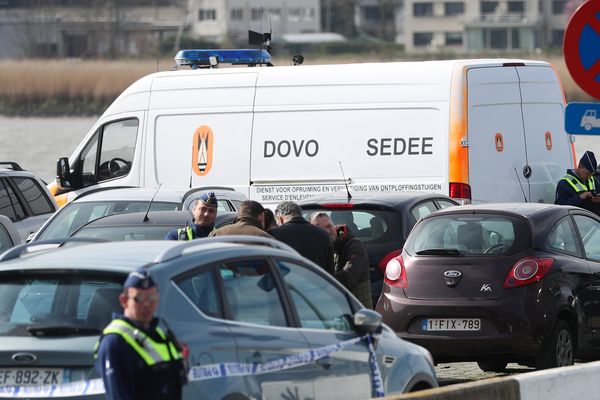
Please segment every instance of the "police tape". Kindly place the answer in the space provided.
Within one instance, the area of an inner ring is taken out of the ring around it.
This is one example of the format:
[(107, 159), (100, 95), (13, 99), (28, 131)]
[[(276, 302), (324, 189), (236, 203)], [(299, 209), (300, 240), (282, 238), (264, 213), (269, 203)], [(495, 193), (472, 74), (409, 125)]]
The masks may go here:
[[(358, 343), (362, 340), (366, 341), (369, 352), (369, 363), (371, 371), (374, 397), (384, 397), (383, 383), (377, 362), (371, 335), (365, 335), (356, 338), (270, 361), (262, 363), (221, 363), (191, 367), (188, 373), (188, 380), (192, 382), (227, 377), (241, 377), (276, 372), (305, 365), (328, 356), (347, 347)], [(60, 384), (46, 385), (18, 386), (8, 386), (0, 387), (0, 398), (54, 398), (97, 395), (106, 392), (101, 378)]]

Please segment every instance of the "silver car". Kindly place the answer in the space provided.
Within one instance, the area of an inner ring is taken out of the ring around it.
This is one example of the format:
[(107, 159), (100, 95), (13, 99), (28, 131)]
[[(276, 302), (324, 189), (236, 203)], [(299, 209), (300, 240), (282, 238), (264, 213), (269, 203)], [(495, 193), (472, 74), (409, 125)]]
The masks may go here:
[[(245, 236), (231, 236), (182, 242), (166, 241), (141, 241), (86, 244), (28, 253), (22, 246), (14, 248), (0, 257), (0, 375), (0, 386), (51, 383), (57, 384), (98, 377), (93, 367), (92, 350), (100, 332), (119, 308), (117, 298), (126, 275), (132, 270), (145, 266), (158, 285), (161, 298), (157, 314), (189, 349), (190, 383), (185, 386), (184, 399), (212, 398), (327, 399), (333, 398), (362, 399), (375, 395), (374, 377), (378, 369), (385, 394), (408, 392), (438, 386), (430, 354), (423, 348), (398, 338), (374, 311), (362, 309), (359, 303), (346, 289), (319, 267), (299, 255), (289, 247), (275, 240)], [(225, 362), (243, 369), (249, 365), (277, 366), (266, 373), (241, 376), (209, 376)], [(366, 336), (374, 333), (375, 368), (371, 363)], [(340, 349), (322, 357), (310, 358), (329, 346), (343, 344)], [(303, 361), (292, 368), (279, 368), (286, 356)]]
[(202, 194), (208, 191), (215, 192), (218, 199), (218, 213), (237, 211), (240, 203), (246, 200), (246, 196), (239, 192), (225, 188), (196, 188), (184, 190), (178, 190), (131, 188), (99, 188), (83, 193), (67, 204), (48, 220), (29, 241), (50, 240), (68, 237), (79, 228), (91, 221), (108, 215), (150, 211), (191, 210), (195, 204), (195, 200)]

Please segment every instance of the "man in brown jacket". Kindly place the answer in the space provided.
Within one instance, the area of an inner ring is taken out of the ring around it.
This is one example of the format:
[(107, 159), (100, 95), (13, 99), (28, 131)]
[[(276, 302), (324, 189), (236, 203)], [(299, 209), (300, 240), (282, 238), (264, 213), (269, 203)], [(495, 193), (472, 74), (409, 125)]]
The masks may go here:
[(333, 242), (334, 250), (335, 278), (354, 294), (363, 305), (367, 308), (373, 309), (373, 302), (371, 292), (370, 272), (368, 255), (364, 246), (361, 241), (353, 236), (345, 224), (334, 226), (329, 216), (324, 213), (316, 213), (311, 218), (311, 223), (325, 229), (330, 235)]
[(230, 225), (224, 226), (211, 232), (208, 237), (230, 235), (251, 235), (271, 238), (273, 237), (264, 231), (264, 207), (258, 202), (251, 200), (247, 200), (242, 202), (238, 211), (238, 216), (235, 223)]

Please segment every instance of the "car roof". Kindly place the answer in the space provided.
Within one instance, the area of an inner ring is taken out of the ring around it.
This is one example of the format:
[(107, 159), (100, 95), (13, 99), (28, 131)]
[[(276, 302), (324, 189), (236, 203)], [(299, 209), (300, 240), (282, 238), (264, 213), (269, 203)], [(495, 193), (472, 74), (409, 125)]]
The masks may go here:
[(487, 204), (467, 205), (462, 205), (458, 207), (452, 207), (437, 211), (435, 215), (454, 213), (484, 213), (499, 212), (516, 214), (527, 218), (539, 214), (561, 209), (566, 211), (570, 209), (581, 210), (580, 208), (573, 206), (567, 206), (544, 203), (485, 203)]
[(338, 191), (325, 194), (319, 195), (304, 199), (298, 202), (299, 206), (306, 207), (316, 205), (321, 205), (331, 203), (345, 203), (357, 205), (362, 204), (372, 204), (392, 207), (397, 206), (403, 206), (416, 203), (420, 201), (434, 198), (439, 199), (445, 199), (457, 204), (456, 201), (442, 194), (426, 192), (402, 191), (404, 192), (361, 192), (351, 193), (352, 197), (349, 202), (347, 192), (343, 191)]
[[(163, 225), (179, 225), (183, 226), (186, 222), (191, 222), (193, 217), (189, 211), (185, 210), (175, 210), (173, 211), (152, 211), (148, 213), (144, 212), (140, 212), (116, 214), (112, 214), (101, 217), (91, 221), (79, 228), (75, 232), (88, 227), (113, 226), (129, 226), (150, 224)], [(219, 225), (221, 221), (228, 220), (238, 215), (234, 212), (222, 212), (217, 214), (215, 221), (215, 225)], [(145, 221), (145, 216), (148, 219)]]
[[(152, 241), (123, 241), (96, 243), (87, 243), (35, 251), (0, 262), (0, 272), (26, 269), (69, 269), (126, 273), (138, 268), (168, 261), (185, 255), (200, 253), (204, 256), (211, 257), (218, 253), (219, 257), (226, 258), (247, 255), (262, 255), (299, 256), (296, 252), (288, 246), (273, 239), (250, 236), (225, 236), (217, 238), (208, 238), (182, 242), (166, 240)], [(270, 246), (261, 245), (263, 242)]]
[(87, 202), (110, 201), (149, 201), (154, 197), (155, 202), (165, 202), (181, 203), (183, 197), (187, 190), (161, 190), (142, 188), (120, 188), (114, 187), (112, 188), (102, 188), (102, 190), (94, 190), (83, 193), (74, 199), (73, 202)]

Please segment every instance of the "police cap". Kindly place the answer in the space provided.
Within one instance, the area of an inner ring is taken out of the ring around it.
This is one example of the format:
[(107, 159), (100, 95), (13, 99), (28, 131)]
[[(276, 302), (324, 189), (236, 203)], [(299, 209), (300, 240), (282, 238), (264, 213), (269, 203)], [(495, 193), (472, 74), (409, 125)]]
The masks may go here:
[(130, 288), (148, 289), (156, 286), (155, 282), (149, 274), (147, 270), (140, 269), (131, 272), (128, 276), (124, 284), (124, 288)]

